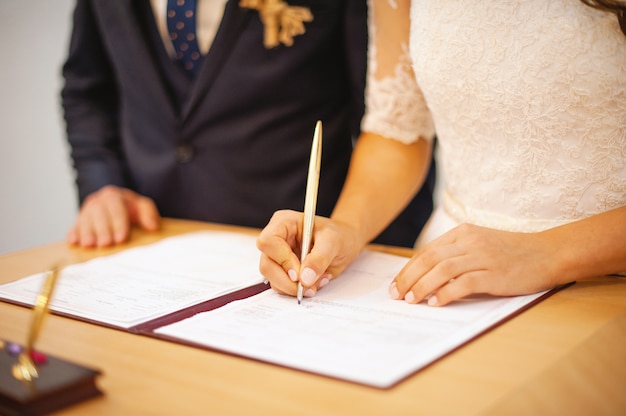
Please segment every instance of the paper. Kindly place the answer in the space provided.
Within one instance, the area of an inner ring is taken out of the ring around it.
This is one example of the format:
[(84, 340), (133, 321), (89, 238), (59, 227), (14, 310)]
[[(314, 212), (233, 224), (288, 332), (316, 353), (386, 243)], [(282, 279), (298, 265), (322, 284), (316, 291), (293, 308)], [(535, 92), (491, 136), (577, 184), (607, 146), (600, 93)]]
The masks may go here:
[[(258, 270), (260, 252), (256, 247), (256, 237), (244, 234), (206, 231), (186, 234), (168, 238), (156, 243), (127, 250), (122, 252), (66, 267), (62, 270), (50, 307), (52, 311), (61, 312), (122, 328), (129, 328), (152, 319), (216, 297), (264, 281)], [(38, 274), (0, 286), (0, 297), (30, 305), (34, 304), (43, 282), (44, 274)]]
[[(474, 297), (435, 309), (424, 304), (413, 305), (390, 298), (387, 289), (392, 279), (407, 262), (408, 258), (376, 252), (366, 251), (336, 279), (317, 293), (314, 298), (304, 298), (300, 306), (294, 297), (280, 295), (270, 290), (150, 331), (163, 323), (158, 318), (167, 318), (168, 322), (190, 316), (194, 311), (175, 312), (262, 282), (258, 267), (260, 254), (256, 248), (255, 237), (236, 233), (204, 231), (167, 238), (159, 242), (70, 266), (62, 270), (50, 306), (52, 311), (125, 329), (149, 322), (141, 331), (147, 335), (203, 346), (280, 365), (381, 388), (389, 387), (470, 340), (539, 298), (545, 293), (516, 297)], [(0, 285), (0, 298), (33, 305), (41, 288), (44, 273)]]
[(390, 386), (468, 341), (501, 320), (539, 297), (543, 294), (506, 298), (489, 297), (462, 301), (443, 307), (435, 308), (422, 304), (413, 305), (390, 298), (387, 288), (391, 280), (409, 259), (403, 257), (366, 251), (340, 277), (318, 292), (314, 298), (305, 298), (300, 306), (293, 297), (280, 295), (273, 291), (266, 291), (254, 296), (158, 329), (156, 333), (216, 349), (276, 364), (381, 388)]

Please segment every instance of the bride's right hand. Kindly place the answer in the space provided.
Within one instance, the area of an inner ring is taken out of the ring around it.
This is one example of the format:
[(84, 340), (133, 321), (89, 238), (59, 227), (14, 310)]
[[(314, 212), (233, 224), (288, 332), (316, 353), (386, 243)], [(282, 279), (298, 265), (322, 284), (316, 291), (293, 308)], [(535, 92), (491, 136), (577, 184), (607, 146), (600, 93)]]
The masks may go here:
[(348, 226), (325, 217), (316, 216), (314, 225), (311, 249), (301, 265), (300, 260), (300, 255), (303, 225), (303, 213), (290, 210), (281, 210), (274, 214), (268, 224), (261, 232), (257, 240), (257, 247), (262, 251), (260, 262), (260, 272), (270, 283), (273, 289), (280, 293), (295, 296), (297, 291), (297, 282), (302, 281), (305, 297), (312, 297), (319, 289), (327, 284), (336, 277), (358, 256), (364, 245), (358, 242), (358, 233)]

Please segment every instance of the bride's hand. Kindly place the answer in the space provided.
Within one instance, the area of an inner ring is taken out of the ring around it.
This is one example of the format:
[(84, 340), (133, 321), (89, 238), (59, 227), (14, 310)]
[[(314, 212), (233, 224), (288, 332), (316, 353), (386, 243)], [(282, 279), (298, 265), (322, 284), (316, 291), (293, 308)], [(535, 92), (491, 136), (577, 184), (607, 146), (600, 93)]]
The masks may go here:
[(552, 288), (557, 285), (553, 254), (557, 248), (540, 233), (516, 233), (496, 230), (467, 224), (463, 224), (448, 232), (432, 242), (419, 249), (390, 285), (389, 292), (394, 299), (403, 299), (410, 303), (419, 303), (425, 299), (430, 306), (442, 306), (471, 294), (482, 293), (500, 296), (507, 296), (528, 294)]
[(296, 296), (297, 282), (301, 281), (305, 290), (304, 297), (312, 297), (320, 289), (341, 273), (360, 252), (364, 244), (359, 242), (354, 231), (350, 227), (324, 217), (317, 216), (314, 223), (312, 248), (301, 265), (299, 259), (301, 247), (303, 215), (300, 211), (282, 210), (275, 213), (267, 225), (261, 232), (257, 240), (257, 246), (261, 252), (259, 270), (276, 292)]

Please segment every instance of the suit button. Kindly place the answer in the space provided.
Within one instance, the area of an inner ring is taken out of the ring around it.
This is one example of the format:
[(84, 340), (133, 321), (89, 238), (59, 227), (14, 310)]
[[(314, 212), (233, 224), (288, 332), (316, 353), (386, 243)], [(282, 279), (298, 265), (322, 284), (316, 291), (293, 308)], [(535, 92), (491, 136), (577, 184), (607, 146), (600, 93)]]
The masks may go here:
[(181, 145), (177, 147), (176, 151), (177, 161), (180, 163), (184, 164), (188, 163), (193, 159), (194, 155), (194, 150), (192, 146), (188, 145)]

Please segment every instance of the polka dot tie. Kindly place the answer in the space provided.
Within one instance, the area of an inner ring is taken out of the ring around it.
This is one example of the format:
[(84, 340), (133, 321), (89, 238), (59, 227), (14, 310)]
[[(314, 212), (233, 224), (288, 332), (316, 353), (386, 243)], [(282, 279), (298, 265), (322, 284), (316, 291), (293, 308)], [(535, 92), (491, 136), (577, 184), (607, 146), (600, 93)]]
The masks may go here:
[(167, 11), (167, 24), (169, 35), (173, 45), (176, 55), (176, 59), (191, 76), (195, 76), (200, 68), (202, 58), (199, 49), (196, 37), (196, 0), (168, 0)]

